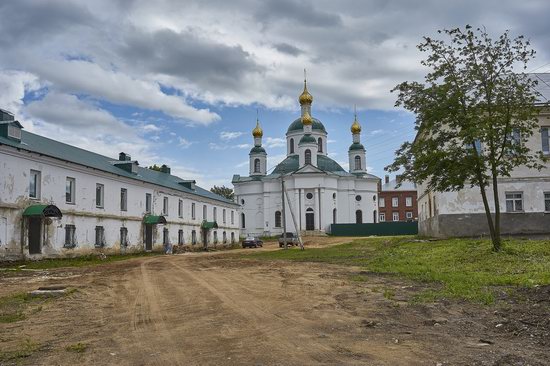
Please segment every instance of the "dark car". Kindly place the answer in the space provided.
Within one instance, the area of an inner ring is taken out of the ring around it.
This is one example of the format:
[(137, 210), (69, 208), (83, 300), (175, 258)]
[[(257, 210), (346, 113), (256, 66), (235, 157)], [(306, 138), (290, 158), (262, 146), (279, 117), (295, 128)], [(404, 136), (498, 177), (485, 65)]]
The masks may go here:
[(256, 248), (259, 247), (263, 247), (263, 242), (257, 238), (255, 237), (247, 237), (247, 238), (243, 240), (242, 245), (243, 248), (252, 247)]
[[(287, 246), (291, 246), (298, 245), (299, 241), (298, 242), (298, 238), (294, 233), (288, 232), (286, 234), (286, 238)], [(283, 234), (281, 234), (278, 240), (279, 244), (279, 247), (284, 247), (284, 239), (285, 235)]]

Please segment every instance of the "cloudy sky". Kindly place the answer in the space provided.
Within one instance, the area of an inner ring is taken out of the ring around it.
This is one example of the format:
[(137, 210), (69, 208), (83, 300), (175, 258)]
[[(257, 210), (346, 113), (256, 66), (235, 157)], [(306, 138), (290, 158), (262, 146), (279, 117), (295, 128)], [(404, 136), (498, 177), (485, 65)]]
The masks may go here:
[(248, 174), (248, 157), (257, 110), (264, 130), (264, 141), (271, 167), (284, 157), (284, 134), (290, 122), (299, 116), (298, 96), (302, 89), (303, 69), (307, 67), (309, 88), (314, 97), (313, 115), (323, 121), (329, 133), (329, 154), (347, 168), (347, 149), (351, 141), (349, 127), (353, 118), (353, 104), (357, 105), (359, 119), (363, 126), (362, 140), (367, 149), (367, 164), (371, 173), (382, 176), (384, 166), (391, 162), (393, 153), (401, 142), (414, 136), (412, 115), (394, 108), (395, 95), (389, 92), (400, 81), (421, 79), (425, 71), (418, 63), (422, 56), (415, 47), (424, 35), (432, 35), (439, 29), (466, 25), (484, 26), (495, 35), (509, 28), (513, 35), (525, 34), (538, 52), (530, 68), (539, 72), (550, 72), (550, 1), (439, 1), (435, 0), (309, 1), (279, 0), (267, 1), (176, 1), (102, 0), (86, 1), (4, 0), (0, 4), (0, 107), (14, 112), (27, 130), (114, 157), (121, 151), (128, 152), (143, 165), (166, 163), (182, 178), (193, 178), (206, 187), (216, 184), (230, 185), (232, 174)]

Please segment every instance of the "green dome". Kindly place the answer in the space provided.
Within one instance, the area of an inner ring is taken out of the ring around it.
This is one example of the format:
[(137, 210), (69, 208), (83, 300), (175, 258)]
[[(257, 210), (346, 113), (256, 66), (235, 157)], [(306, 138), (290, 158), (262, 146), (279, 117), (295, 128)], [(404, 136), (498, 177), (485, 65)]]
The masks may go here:
[(364, 146), (362, 144), (358, 143), (352, 143), (354, 144), (350, 145), (349, 149), (350, 151), (353, 150), (365, 150)]
[(310, 134), (306, 134), (300, 139), (299, 144), (299, 145), (303, 144), (310, 143), (316, 144), (317, 142), (315, 138)]
[(265, 149), (264, 148), (260, 146), (258, 147), (259, 146), (255, 146), (251, 149), (250, 154), (257, 153), (266, 153)]
[[(290, 155), (275, 167), (272, 174), (284, 174), (296, 171), (299, 169), (299, 159), (298, 155)], [(326, 156), (318, 153), (317, 158), (317, 167), (321, 170), (328, 172), (346, 172), (337, 162)]]
[[(299, 131), (303, 130), (303, 125), (300, 117), (293, 122), (292, 122), (287, 131), (287, 133), (289, 133), (295, 131)], [(320, 132), (326, 133), (326, 130), (324, 126), (321, 121), (315, 118), (311, 118), (313, 119), (312, 130), (322, 131)]]

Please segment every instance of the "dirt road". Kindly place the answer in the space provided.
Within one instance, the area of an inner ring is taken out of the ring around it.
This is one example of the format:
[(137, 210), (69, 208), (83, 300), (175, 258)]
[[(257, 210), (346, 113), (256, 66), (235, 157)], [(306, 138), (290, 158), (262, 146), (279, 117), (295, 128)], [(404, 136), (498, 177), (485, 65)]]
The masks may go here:
[[(494, 308), (465, 304), (440, 303), (425, 305), (410, 305), (410, 297), (420, 289), (419, 285), (377, 275), (369, 275), (366, 282), (351, 281), (350, 277), (360, 269), (319, 264), (256, 261), (230, 258), (224, 254), (189, 254), (136, 259), (96, 267), (33, 272), (0, 276), (2, 296), (44, 285), (62, 284), (78, 290), (73, 294), (46, 302), (40, 310), (21, 321), (0, 325), (0, 349), (12, 349), (27, 338), (38, 345), (30, 356), (4, 363), (58, 365), (88, 364), (93, 365), (364, 365), (513, 365), (517, 364), (544, 365), (548, 359), (548, 343), (538, 337), (514, 337), (500, 332)], [(68, 351), (65, 347), (79, 342), (88, 346), (82, 353)]]

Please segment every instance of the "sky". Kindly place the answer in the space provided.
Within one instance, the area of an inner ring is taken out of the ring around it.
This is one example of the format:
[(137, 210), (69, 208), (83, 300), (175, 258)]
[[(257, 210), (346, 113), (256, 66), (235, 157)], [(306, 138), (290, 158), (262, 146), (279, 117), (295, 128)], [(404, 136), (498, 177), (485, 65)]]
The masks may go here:
[(328, 154), (347, 169), (347, 151), (352, 139), (350, 131), (355, 105), (362, 128), (362, 141), (366, 148), (368, 172), (381, 177), (401, 142), (414, 138), (414, 115), (394, 106), (396, 97), (390, 90), (402, 81), (422, 80), (427, 71), (419, 64), (423, 57), (416, 47), (424, 36), (435, 36), (438, 29), (466, 26), (485, 27), (495, 38), (508, 28), (513, 36), (524, 34), (538, 53), (527, 71), (550, 72), (550, 0), (526, 1), (348, 0), (336, 1), (280, 0), (186, 1), (96, 0), (92, 1), (4, 0), (0, 4), (0, 106), (14, 113), (26, 130), (112, 157), (124, 150), (142, 165), (168, 164), (174, 174), (208, 188), (214, 185), (230, 186), (233, 174), (248, 175), (248, 154), (253, 142), (251, 134), (257, 114), (264, 131), (263, 144), (267, 151), (269, 169), (285, 157), (285, 130), (301, 113), (297, 99), (303, 88), (303, 69), (307, 68), (308, 88), (314, 98), (311, 114), (323, 122), (328, 132)]

